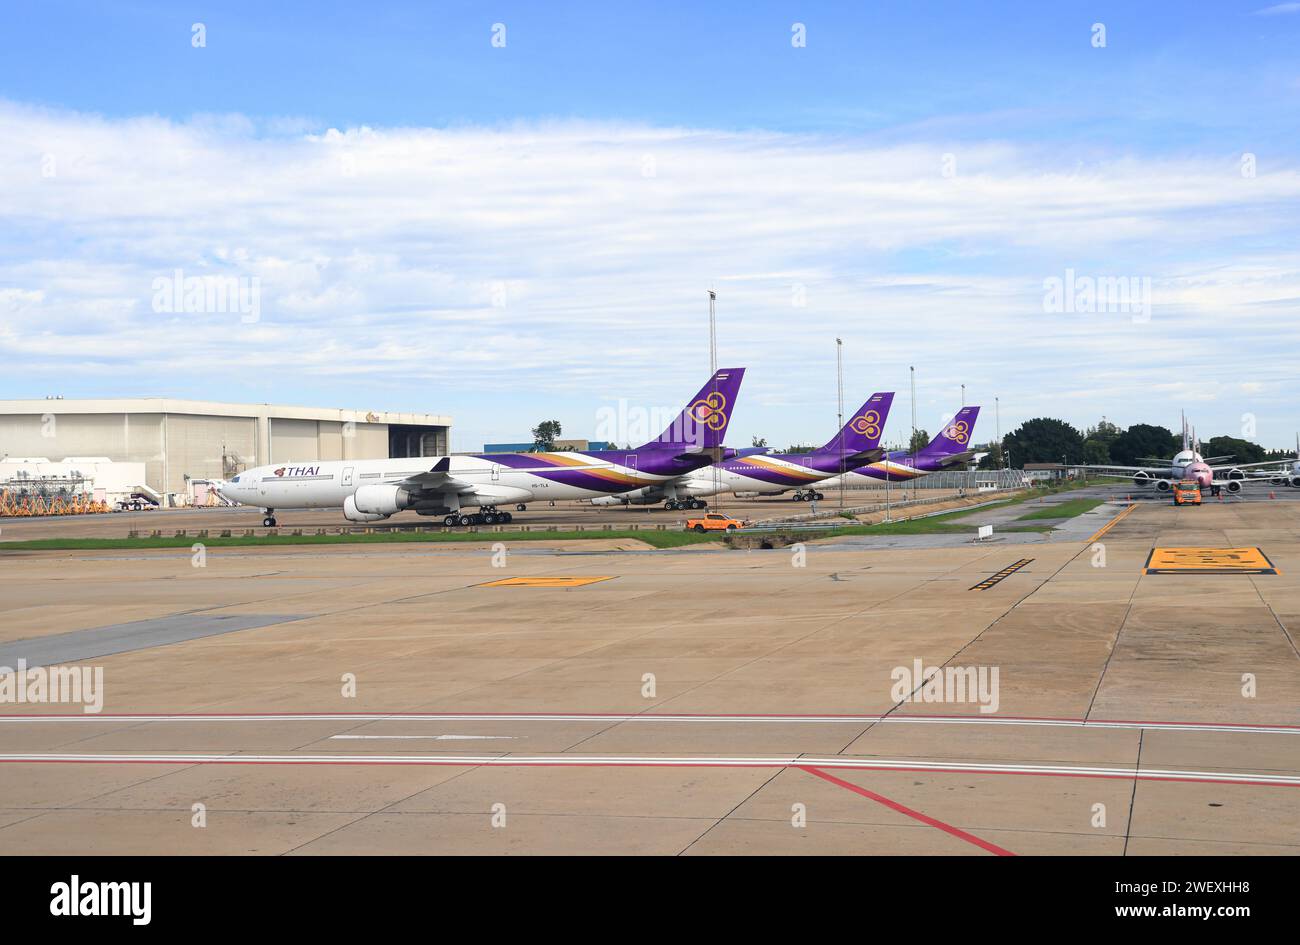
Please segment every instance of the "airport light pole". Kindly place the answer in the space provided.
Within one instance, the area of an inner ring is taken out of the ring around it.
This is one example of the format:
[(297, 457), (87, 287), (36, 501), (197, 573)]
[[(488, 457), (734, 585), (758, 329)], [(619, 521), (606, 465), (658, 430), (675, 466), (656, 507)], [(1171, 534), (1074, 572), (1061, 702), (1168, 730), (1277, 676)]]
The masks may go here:
[(709, 302), (709, 347), (710, 369), (711, 373), (716, 372), (717, 368), (716, 347), (716, 315), (715, 311), (716, 297), (716, 292), (712, 289), (708, 290)]
[[(917, 427), (916, 418), (916, 403), (915, 370), (914, 366), (909, 366), (910, 380), (911, 412), (911, 436), (909, 445), (911, 454), (911, 465), (914, 469), (916, 465), (916, 437)], [(913, 501), (917, 498), (917, 477), (913, 477)]]
[(1006, 468), (1005, 450), (1002, 441), (1000, 430), (1000, 415), (999, 398), (995, 396), (995, 422), (997, 442), (999, 446), (999, 469)]
[(846, 470), (843, 444), (844, 440), (843, 427), (843, 405), (842, 339), (836, 337), (837, 383), (837, 429), (839, 429), (839, 441), (837, 445), (839, 476), (839, 506), (842, 510), (844, 506), (844, 478)]
[[(716, 293), (711, 287), (708, 291), (709, 301), (709, 349), (710, 369), (711, 377), (717, 374), (716, 322)], [(720, 471), (715, 462), (711, 467), (713, 474), (714, 493), (712, 499), (714, 511), (721, 511), (720, 494)], [(718, 451), (717, 459), (721, 459), (721, 450)]]

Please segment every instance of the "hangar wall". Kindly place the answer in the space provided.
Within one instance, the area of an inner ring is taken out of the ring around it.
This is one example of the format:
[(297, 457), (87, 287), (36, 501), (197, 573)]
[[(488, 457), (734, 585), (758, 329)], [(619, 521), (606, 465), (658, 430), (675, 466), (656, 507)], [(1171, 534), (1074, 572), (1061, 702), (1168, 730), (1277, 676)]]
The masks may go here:
[[(115, 462), (145, 463), (147, 486), (159, 492), (184, 493), (186, 476), (197, 479), (225, 478), (245, 468), (274, 462), (377, 458), (408, 454), (407, 443), (419, 443), (420, 455), (432, 455), (429, 449), (449, 443), (451, 418), (439, 415), (154, 399), (96, 400), (0, 400), (0, 461), (9, 458), (42, 458), (56, 462), (69, 457), (105, 457)], [(390, 431), (402, 431), (396, 439), (402, 452), (390, 454)]]

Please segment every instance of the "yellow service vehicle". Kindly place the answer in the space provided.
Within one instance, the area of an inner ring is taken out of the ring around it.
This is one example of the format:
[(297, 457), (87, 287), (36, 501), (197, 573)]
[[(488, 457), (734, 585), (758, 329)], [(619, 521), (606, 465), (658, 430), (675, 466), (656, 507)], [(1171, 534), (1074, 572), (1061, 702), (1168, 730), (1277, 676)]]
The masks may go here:
[(1173, 484), (1172, 490), (1173, 496), (1173, 504), (1177, 506), (1202, 504), (1202, 497), (1199, 483), (1194, 480), (1183, 480)]

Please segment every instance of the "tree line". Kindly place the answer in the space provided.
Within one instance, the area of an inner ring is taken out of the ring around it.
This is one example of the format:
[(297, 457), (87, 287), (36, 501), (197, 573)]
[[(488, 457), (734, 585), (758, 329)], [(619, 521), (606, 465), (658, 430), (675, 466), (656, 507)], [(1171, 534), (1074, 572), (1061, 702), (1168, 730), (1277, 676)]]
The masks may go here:
[[(1026, 422), (1003, 438), (1007, 464), (1022, 467), (1027, 463), (1051, 463), (1134, 466), (1149, 458), (1170, 458), (1182, 448), (1182, 436), (1165, 427), (1151, 424), (1135, 424), (1125, 429), (1104, 419), (1096, 425), (1081, 431), (1064, 421), (1053, 418), (1036, 418)], [(1202, 441), (1200, 451), (1205, 456), (1231, 456), (1233, 462), (1248, 463), (1284, 459), (1294, 454), (1284, 450), (1268, 450), (1256, 443), (1242, 438), (1220, 435)], [(989, 455), (980, 462), (980, 468), (998, 468), (1004, 464), (996, 443), (991, 443)]]

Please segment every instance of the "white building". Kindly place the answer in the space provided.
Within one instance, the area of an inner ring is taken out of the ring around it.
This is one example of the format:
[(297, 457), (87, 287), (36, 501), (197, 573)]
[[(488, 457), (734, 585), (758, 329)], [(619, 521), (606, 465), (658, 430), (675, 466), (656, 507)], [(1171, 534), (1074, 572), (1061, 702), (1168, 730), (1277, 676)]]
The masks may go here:
[(65, 465), (64, 459), (86, 457), (126, 464), (144, 464), (144, 485), (159, 493), (185, 493), (187, 479), (226, 479), (243, 469), (272, 462), (403, 457), (447, 454), (450, 440), (451, 417), (432, 414), (230, 403), (153, 398), (147, 399), (66, 400), (62, 399), (0, 400), (0, 465), (12, 459), (34, 458)]

